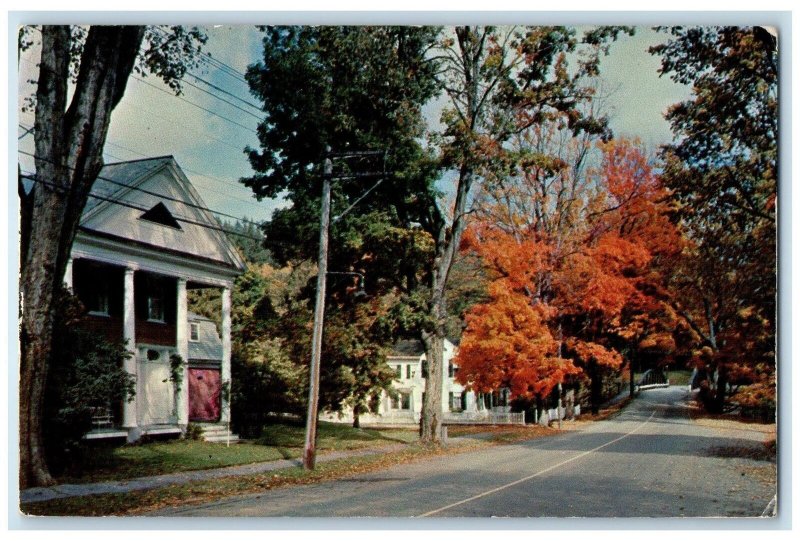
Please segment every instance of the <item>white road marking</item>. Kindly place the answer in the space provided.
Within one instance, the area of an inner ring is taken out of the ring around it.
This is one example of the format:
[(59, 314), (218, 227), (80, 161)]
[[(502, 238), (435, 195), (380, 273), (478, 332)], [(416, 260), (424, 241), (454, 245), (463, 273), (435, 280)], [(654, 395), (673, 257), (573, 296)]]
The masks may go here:
[(557, 468), (586, 456), (615, 443), (633, 434), (650, 422), (656, 412), (654, 410), (648, 418), (633, 430), (606, 443), (582, 453), (530, 475), (471, 497), (428, 512), (417, 516), (420, 517), (427, 517), (498, 492), (527, 481), (549, 472)]

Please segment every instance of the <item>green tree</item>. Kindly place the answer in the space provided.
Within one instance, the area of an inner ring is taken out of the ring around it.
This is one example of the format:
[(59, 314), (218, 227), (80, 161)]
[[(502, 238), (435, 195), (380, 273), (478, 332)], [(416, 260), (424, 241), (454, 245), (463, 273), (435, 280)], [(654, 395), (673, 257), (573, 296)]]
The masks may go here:
[(275, 262), (270, 251), (264, 244), (264, 237), (263, 232), (260, 227), (250, 220), (247, 219), (243, 220), (237, 220), (232, 223), (224, 222), (221, 227), (226, 230), (228, 238), (240, 251), (244, 259), (250, 263), (257, 264), (268, 263), (274, 266)]
[[(231, 415), (235, 430), (254, 437), (258, 436), (265, 419), (272, 413), (287, 413), (302, 414), (307, 372), (300, 358), (294, 356), (294, 343), (302, 337), (310, 313), (306, 303), (294, 301), (299, 289), (298, 282), (305, 283), (310, 271), (304, 267), (277, 269), (265, 263), (259, 264), (249, 262), (246, 271), (235, 279), (232, 291), (231, 334), (232, 342), (231, 365)], [(219, 328), (221, 324), (221, 296), (218, 288), (189, 291), (189, 310), (214, 320)]]
[(74, 27), (66, 26), (43, 26), (39, 31), (28, 27), (21, 29), (19, 43), (21, 51), (32, 44), (31, 35), (41, 33), (41, 55), (34, 106), (35, 169), (36, 175), (31, 189), (19, 178), (18, 189), (21, 212), (21, 266), (20, 275), (21, 315), (20, 338), (20, 487), (52, 484), (53, 480), (46, 465), (42, 432), (42, 411), (45, 385), (53, 343), (55, 304), (81, 214), (92, 186), (103, 165), (102, 153), (113, 111), (123, 97), (128, 78), (132, 72), (155, 74), (179, 93), (180, 80), (186, 70), (197, 62), (196, 54), (206, 38), (199, 30), (179, 27), (109, 26)]
[[(398, 291), (401, 301), (394, 311), (397, 328), (421, 335), (429, 362), (423, 413), (423, 440), (435, 441), (439, 438), (443, 344), (448, 322), (447, 283), (465, 224), (473, 189), (488, 169), (504, 166), (503, 144), (515, 133), (554, 115), (564, 115), (570, 130), (603, 132), (604, 124), (578, 111), (577, 104), (592, 98), (592, 91), (581, 82), (584, 75), (596, 75), (599, 55), (622, 29), (598, 27), (577, 38), (576, 31), (565, 28), (485, 28), (459, 27), (442, 33), (436, 28), (354, 27), (266, 28), (264, 61), (247, 72), (253, 91), (264, 101), (267, 117), (261, 128), (262, 150), (248, 153), (256, 175), (243, 181), (260, 197), (272, 197), (287, 189), (293, 207), (277, 212), (264, 230), (271, 242), (287, 241), (286, 247), (274, 250), (278, 260), (309, 259), (315, 255), (319, 206), (319, 165), (325, 146), (332, 144), (339, 150), (391, 150), (386, 167), (394, 175), (359, 204), (359, 211), (333, 223), (331, 269), (365, 272), (368, 291)], [(418, 141), (425, 135), (420, 107), (438, 92), (445, 92), (450, 100), (442, 115), (442, 133), (430, 134), (431, 146), (440, 152), (434, 161)], [(364, 187), (342, 182), (334, 185), (334, 217), (364, 192)], [(432, 180), (443, 170), (453, 171), (452, 205), (445, 205)], [(368, 251), (361, 239), (384, 237), (396, 240)], [(567, 71), (566, 56), (581, 51), (575, 74)], [(373, 166), (349, 162), (342, 171), (364, 171)], [(361, 234), (367, 223), (375, 236)], [(389, 265), (373, 266), (374, 261), (386, 261)]]
[[(384, 156), (335, 160), (335, 176), (351, 177), (333, 181), (329, 269), (334, 272), (351, 272), (363, 274), (367, 300), (354, 297), (354, 277), (330, 276), (327, 294), (320, 393), (320, 406), (335, 409), (347, 398), (360, 412), (390, 380), (381, 366), (384, 346), (395, 337), (391, 331), (401, 327), (390, 322), (391, 314), (382, 314), (385, 296), (403, 292), (393, 299), (401, 303), (419, 286), (420, 264), (430, 246), (428, 235), (417, 224), (430, 223), (435, 205), (435, 162), (421, 143), (425, 132), (420, 108), (435, 94), (435, 64), (425, 57), (438, 30), (434, 28), (392, 27), (268, 27), (264, 29), (264, 60), (250, 67), (247, 74), (253, 93), (264, 102), (266, 117), (259, 129), (261, 149), (247, 149), (254, 175), (241, 180), (260, 198), (286, 193), (292, 206), (275, 212), (263, 231), (279, 265), (316, 260), (321, 186), (320, 165), (327, 145), (338, 151), (377, 151)], [(294, 359), (308, 359), (310, 348), (310, 329), (297, 320), (280, 328)], [(306, 310), (315, 290), (311, 282), (296, 300)], [(384, 177), (362, 177), (358, 174), (387, 172)], [(292, 318), (300, 318), (305, 311), (295, 310)]]
[(677, 215), (692, 241), (680, 266), (676, 266), (673, 287), (682, 292), (675, 307), (698, 335), (699, 347), (696, 362), (709, 373), (708, 406), (718, 411), (724, 407), (728, 385), (741, 371), (774, 375), (776, 304), (776, 205), (778, 118), (777, 84), (778, 80), (777, 39), (762, 27), (661, 27), (672, 36), (666, 43), (650, 48), (650, 52), (661, 56), (660, 73), (693, 88), (691, 99), (672, 106), (665, 117), (670, 121), (676, 141), (663, 148), (665, 182), (679, 206)]

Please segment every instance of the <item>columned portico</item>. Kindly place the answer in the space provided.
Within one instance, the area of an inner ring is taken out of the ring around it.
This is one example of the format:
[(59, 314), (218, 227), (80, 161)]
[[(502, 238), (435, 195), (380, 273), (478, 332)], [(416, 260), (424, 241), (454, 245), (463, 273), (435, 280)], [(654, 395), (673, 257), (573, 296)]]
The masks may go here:
[(183, 361), (182, 376), (180, 386), (177, 395), (177, 416), (178, 424), (184, 432), (188, 424), (188, 393), (189, 381), (188, 364), (189, 354), (188, 315), (187, 292), (187, 280), (180, 277), (177, 282), (176, 338), (176, 349)]
[(230, 285), (223, 288), (222, 293), (222, 351), (221, 374), (221, 381), (224, 389), (229, 391), (223, 394), (221, 401), (221, 412), (220, 421), (224, 423), (230, 422), (230, 402), (231, 362), (231, 287)]
[[(134, 268), (126, 268), (124, 274), (123, 319), (123, 337), (126, 349), (132, 354), (125, 360), (124, 367), (126, 371), (136, 377), (138, 376), (138, 369), (135, 333), (135, 311), (134, 288)], [(129, 429), (129, 440), (139, 439), (136, 429), (138, 425), (137, 420), (137, 399), (134, 395), (133, 400), (125, 402), (123, 406), (123, 427)]]

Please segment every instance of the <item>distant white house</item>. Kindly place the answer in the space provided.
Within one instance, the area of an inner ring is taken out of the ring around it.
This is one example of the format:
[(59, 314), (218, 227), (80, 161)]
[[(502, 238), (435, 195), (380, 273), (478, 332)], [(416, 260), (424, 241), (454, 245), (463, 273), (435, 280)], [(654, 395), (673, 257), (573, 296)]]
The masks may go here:
[[(125, 437), (131, 442), (144, 435), (179, 434), (185, 430), (189, 421), (201, 421), (224, 426), (229, 421), (229, 407), (221, 400), (222, 390), (230, 383), (231, 327), (231, 293), (234, 278), (244, 271), (244, 262), (172, 156), (110, 164), (102, 169), (82, 216), (64, 279), (88, 310), (87, 328), (111, 341), (124, 342), (132, 355), (125, 363), (124, 369), (136, 377), (136, 393), (132, 403), (97, 405), (95, 427), (87, 438)], [(187, 291), (196, 288), (216, 288), (222, 291), (220, 337), (213, 322), (188, 313)], [(184, 361), (180, 386), (172, 382), (171, 356), (178, 354)]]
[[(362, 424), (415, 425), (419, 423), (427, 374), (427, 362), (422, 342), (418, 340), (401, 340), (394, 344), (391, 354), (387, 356), (387, 363), (395, 372), (395, 378), (392, 384), (395, 391), (393, 396), (386, 392), (382, 392), (378, 414), (362, 414), (360, 420)], [(445, 340), (443, 357), (444, 365), (442, 376), (442, 407), (443, 419), (447, 422), (468, 422), (488, 418), (493, 415), (502, 422), (507, 422), (495, 414), (507, 414), (510, 409), (508, 405), (509, 396), (507, 390), (489, 394), (477, 394), (468, 390), (454, 379), (459, 368), (453, 362), (458, 347), (449, 340)], [(352, 422), (352, 411), (347, 411), (340, 414), (322, 414), (321, 418), (335, 422)]]

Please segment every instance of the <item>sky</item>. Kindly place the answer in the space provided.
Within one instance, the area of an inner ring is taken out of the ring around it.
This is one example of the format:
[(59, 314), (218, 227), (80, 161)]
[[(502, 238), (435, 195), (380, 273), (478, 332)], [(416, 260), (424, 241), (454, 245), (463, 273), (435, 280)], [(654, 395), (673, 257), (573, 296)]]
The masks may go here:
[[(259, 120), (258, 101), (251, 94), (242, 77), (249, 65), (258, 61), (261, 55), (261, 34), (254, 26), (204, 26), (208, 39), (203, 51), (228, 67), (220, 68), (208, 65), (193, 72), (201, 78), (230, 94), (224, 94), (189, 75), (183, 94), (178, 98), (153, 76), (146, 77), (134, 76), (129, 80), (124, 98), (113, 114), (105, 154), (106, 163), (168, 155), (173, 155), (192, 182), (209, 208), (233, 216), (258, 221), (267, 220), (274, 209), (286, 204), (281, 200), (256, 201), (249, 190), (237, 181), (253, 174), (243, 150), (247, 146), (259, 147), (255, 130)], [(616, 135), (638, 136), (648, 148), (653, 149), (671, 139), (669, 127), (663, 116), (668, 106), (689, 96), (689, 89), (657, 74), (659, 59), (647, 53), (647, 47), (666, 38), (647, 27), (638, 26), (634, 37), (623, 36), (611, 46), (610, 54), (601, 61), (601, 73), (605, 87), (610, 93), (608, 100), (612, 128)], [(27, 80), (35, 78), (39, 49), (33, 48), (22, 55), (19, 65), (20, 99), (35, 89)], [(19, 137), (33, 124), (33, 113), (20, 115)], [(33, 153), (33, 137), (29, 133), (19, 141), (20, 151)], [(433, 123), (438, 117), (440, 106), (435, 104), (425, 109)], [(20, 161), (24, 170), (32, 171), (32, 159), (21, 153)]]

